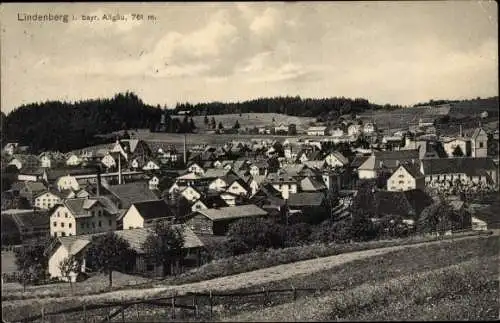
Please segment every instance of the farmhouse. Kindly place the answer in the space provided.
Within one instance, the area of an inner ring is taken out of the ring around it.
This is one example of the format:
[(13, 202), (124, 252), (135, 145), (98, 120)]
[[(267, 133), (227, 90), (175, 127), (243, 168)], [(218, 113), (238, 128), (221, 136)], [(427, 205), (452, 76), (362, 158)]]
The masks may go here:
[(195, 212), (199, 210), (211, 208), (218, 208), (225, 207), (229, 206), (220, 196), (219, 194), (206, 194), (203, 196), (194, 203), (191, 207), (191, 212)]
[(70, 154), (66, 161), (66, 165), (69, 166), (76, 166), (80, 165), (83, 161), (83, 159), (78, 155), (74, 153), (73, 153), (71, 154)]
[(30, 205), (34, 205), (35, 200), (33, 199), (41, 193), (47, 190), (47, 189), (42, 183), (38, 182), (17, 182), (12, 185), (12, 190), (20, 196), (26, 198), (30, 204)]
[[(49, 257), (48, 266), (48, 271), (51, 278), (59, 278), (66, 281), (66, 278), (61, 276), (59, 265), (62, 261), (70, 255), (82, 259), (82, 263), (81, 272), (85, 272), (87, 268), (92, 269), (92, 264), (88, 262), (86, 252), (91, 244), (93, 236), (102, 234), (104, 233), (65, 237), (58, 237), (56, 242), (48, 248)], [(115, 231), (115, 234), (128, 242), (134, 252), (135, 256), (128, 264), (124, 264), (122, 270), (126, 272), (144, 275), (150, 275), (155, 276), (160, 275), (163, 271), (162, 266), (156, 266), (149, 255), (145, 253), (142, 247), (148, 236), (152, 234), (149, 228), (133, 229)], [(184, 248), (185, 259), (182, 264), (188, 266), (194, 262), (196, 265), (200, 265), (200, 252), (204, 245), (201, 241), (190, 229), (180, 225), (172, 226), (181, 229), (184, 239)], [(79, 273), (73, 273), (70, 278), (74, 281)]]
[(273, 186), (274, 189), (282, 193), (282, 198), (286, 200), (289, 198), (290, 194), (294, 194), (298, 192), (298, 181), (294, 178), (280, 170), (278, 173), (270, 173), (267, 178), (266, 181)]
[(47, 213), (38, 211), (13, 209), (11, 210), (3, 210), (1, 215), (2, 219), (2, 240), (3, 242), (5, 237), (9, 237), (11, 243), (28, 243), (38, 238), (48, 237), (50, 233), (49, 222), (49, 217)]
[(95, 198), (77, 198), (64, 200), (60, 205), (55, 207), (50, 217), (50, 235), (55, 237), (60, 236), (65, 236), (78, 235), (92, 233), (103, 232), (116, 229), (116, 218), (119, 212), (115, 207), (111, 201), (104, 197), (97, 197)]
[(49, 190), (38, 194), (34, 197), (34, 205), (36, 208), (48, 210), (55, 206), (56, 204), (60, 204), (62, 199), (64, 195), (57, 191), (53, 190)]
[(137, 202), (132, 204), (130, 208), (126, 212), (123, 216), (122, 220), (123, 224), (123, 229), (127, 230), (128, 229), (138, 228), (151, 227), (159, 221), (169, 221), (173, 220), (174, 215), (169, 206), (162, 200), (150, 200), (152, 201)]
[(420, 171), (420, 166), (416, 164), (411, 164), (406, 163), (399, 166), (389, 178), (387, 181), (387, 191), (406, 191), (416, 189), (425, 189), (425, 182), (424, 175)]
[(251, 205), (244, 205), (228, 207), (206, 209), (197, 211), (192, 214), (190, 219), (186, 223), (188, 227), (197, 233), (201, 233), (213, 235), (225, 235), (227, 232), (230, 224), (237, 220), (250, 217), (257, 217), (266, 216), (268, 213), (262, 209), (255, 205), (249, 204)]
[[(443, 147), (443, 148), (448, 156), (449, 157), (454, 157), (454, 155), (456, 147), (459, 147), (461, 152), (462, 152), (462, 156), (470, 156), (471, 154), (471, 147), (470, 140), (462, 137), (458, 137), (460, 138), (442, 138), (441, 140)], [(460, 156), (455, 156), (458, 157)]]

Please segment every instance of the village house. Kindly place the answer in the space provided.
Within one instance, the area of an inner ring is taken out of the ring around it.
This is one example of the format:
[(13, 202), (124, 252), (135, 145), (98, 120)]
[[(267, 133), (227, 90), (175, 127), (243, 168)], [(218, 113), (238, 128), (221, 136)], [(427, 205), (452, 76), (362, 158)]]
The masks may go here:
[(39, 182), (15, 182), (12, 186), (12, 191), (16, 193), (18, 195), (25, 198), (29, 202), (31, 206), (33, 206), (35, 202), (35, 197), (42, 193), (46, 191), (47, 189), (44, 184), (43, 184)]
[(356, 124), (352, 124), (348, 126), (347, 130), (348, 136), (352, 137), (356, 137), (360, 134), (361, 134), (362, 129), (362, 125)]
[(201, 198), (202, 194), (199, 190), (194, 187), (190, 186), (186, 186), (180, 193), (180, 195), (190, 202), (194, 202), (199, 199)]
[(220, 194), (215, 193), (207, 193), (209, 194), (204, 194), (202, 197), (192, 204), (191, 209), (192, 213), (198, 210), (213, 208), (218, 208), (230, 206), (220, 197)]
[(111, 201), (104, 197), (97, 197), (93, 198), (84, 198), (66, 199), (58, 206), (54, 208), (50, 217), (50, 235), (55, 237), (60, 236), (66, 236), (86, 234), (116, 230), (116, 219), (119, 212)]
[[(456, 138), (441, 138), (442, 145), (444, 150), (448, 156), (449, 157), (454, 157), (455, 150), (458, 146), (462, 154), (462, 156), (470, 156), (471, 154), (471, 143), (469, 139), (467, 138), (460, 137)], [(460, 157), (461, 156), (456, 156), (456, 157)]]
[(327, 127), (325, 126), (312, 126), (307, 129), (307, 135), (312, 136), (325, 136), (327, 131)]
[(267, 182), (272, 185), (273, 188), (278, 191), (282, 193), (282, 198), (286, 200), (289, 199), (290, 195), (298, 192), (298, 187), (299, 185), (297, 179), (293, 178), (288, 174), (280, 170), (278, 173), (270, 173), (266, 179), (266, 183)]
[(424, 175), (420, 171), (420, 167), (419, 163), (411, 164), (401, 164), (394, 172), (387, 181), (387, 191), (406, 191), (415, 189), (419, 189), (423, 190), (425, 187), (425, 182)]
[(187, 170), (188, 172), (193, 173), (199, 175), (205, 174), (204, 173), (205, 171), (203, 167), (202, 167), (197, 163), (193, 163), (189, 165), (188, 164)]
[(2, 210), (2, 241), (7, 236), (9, 236), (11, 242), (16, 242), (16, 244), (27, 244), (37, 239), (49, 237), (50, 232), (49, 223), (49, 217), (46, 211), (23, 210), (17, 209), (11, 209), (9, 210)]
[(333, 152), (328, 153), (324, 159), (325, 163), (330, 167), (334, 168), (335, 167), (345, 167), (348, 163), (348, 159), (339, 152), (335, 151)]
[(275, 134), (280, 135), (287, 135), (288, 133), (288, 129), (289, 129), (288, 125), (286, 125), (282, 123), (279, 124), (279, 125), (274, 128), (274, 130)]
[[(62, 277), (59, 265), (63, 260), (70, 256), (76, 257), (82, 259), (82, 264), (80, 272), (86, 272), (88, 268), (92, 269), (92, 264), (88, 261), (86, 253), (91, 243), (93, 236), (104, 234), (102, 233), (65, 237), (58, 237), (54, 244), (49, 247), (48, 271), (51, 278), (58, 278), (62, 280), (67, 280), (67, 277)], [(161, 265), (155, 265), (152, 257), (143, 250), (143, 244), (152, 232), (150, 228), (140, 228), (139, 229), (121, 230), (115, 231), (116, 235), (128, 242), (134, 254), (134, 258), (127, 263), (120, 270), (127, 273), (149, 276), (159, 276), (163, 273), (163, 269)], [(184, 246), (183, 246), (185, 258), (181, 264), (187, 268), (201, 265), (201, 259), (200, 252), (204, 245), (201, 241), (190, 229), (180, 225), (173, 225), (173, 227), (181, 230), (184, 240)], [(72, 281), (76, 281), (76, 278), (79, 273), (74, 273), (70, 275)], [(178, 268), (177, 273), (183, 270), (183, 268)]]
[(151, 190), (157, 190), (160, 181), (158, 177), (154, 175), (150, 177), (148, 181), (150, 191)]
[(79, 166), (83, 161), (83, 159), (77, 154), (73, 153), (72, 152), (66, 160), (66, 165), (69, 166)]
[(325, 192), (300, 192), (295, 194), (291, 194), (287, 202), (289, 209), (295, 211), (301, 211), (302, 216), (304, 221), (311, 223), (319, 223), (326, 219), (330, 215), (329, 211), (329, 207), (327, 202)]
[(162, 200), (152, 200), (150, 201), (146, 201), (133, 203), (120, 220), (122, 221), (123, 228), (124, 230), (137, 228), (152, 227), (158, 222), (163, 221), (173, 221), (174, 215), (169, 206)]
[(376, 132), (376, 125), (374, 123), (370, 122), (369, 122), (365, 124), (364, 123), (363, 129), (363, 133), (367, 134), (371, 134), (375, 132)]
[(147, 163), (141, 168), (145, 171), (150, 171), (159, 170), (160, 168), (160, 163), (157, 161), (153, 159), (151, 159), (147, 161)]
[(481, 183), (484, 185), (498, 187), (498, 168), (491, 158), (486, 157), (482, 158), (462, 157), (456, 158), (422, 159), (420, 171), (424, 174), (426, 185), (443, 181), (453, 183), (458, 180), (463, 184), (477, 184)]
[(198, 210), (191, 215), (189, 220), (185, 224), (196, 233), (215, 235), (226, 235), (230, 224), (240, 219), (252, 217), (265, 217), (269, 213), (255, 205), (249, 204), (251, 205), (245, 205), (217, 208), (213, 208)]
[(419, 152), (416, 150), (402, 150), (398, 151), (388, 151), (374, 152), (363, 164), (358, 167), (358, 177), (361, 179), (374, 179), (378, 177), (378, 175), (384, 171), (390, 171), (391, 173), (401, 164), (407, 162), (414, 163), (418, 161), (419, 157)]
[(55, 190), (49, 190), (37, 194), (34, 198), (34, 206), (37, 208), (41, 209), (48, 210), (55, 206), (56, 205), (61, 203), (63, 197), (62, 193)]
[(17, 149), (19, 145), (18, 143), (8, 143), (4, 146), (3, 150), (6, 154), (10, 156), (14, 155), (17, 151)]
[(157, 200), (158, 198), (154, 193), (149, 187), (149, 183), (141, 181), (137, 181), (128, 183), (115, 185), (108, 185), (104, 187), (107, 192), (110, 192), (107, 195), (112, 202), (120, 209), (129, 209), (133, 203), (136, 203), (146, 201)]
[(40, 161), (38, 157), (38, 156), (33, 155), (29, 154), (14, 154), (12, 159), (11, 159), (7, 165), (14, 165), (18, 170), (25, 169), (23, 168), (31, 169), (38, 168), (40, 165)]
[(304, 177), (300, 182), (300, 188), (302, 192), (322, 192), (327, 190), (327, 186), (325, 184), (321, 178), (321, 180), (314, 177)]
[(247, 196), (251, 193), (251, 189), (242, 179), (238, 178), (233, 180), (233, 182), (229, 184), (226, 190), (226, 192), (231, 193), (236, 195)]
[(40, 161), (40, 167), (45, 168), (50, 168), (55, 165), (55, 160), (50, 152), (42, 152), (38, 157)]

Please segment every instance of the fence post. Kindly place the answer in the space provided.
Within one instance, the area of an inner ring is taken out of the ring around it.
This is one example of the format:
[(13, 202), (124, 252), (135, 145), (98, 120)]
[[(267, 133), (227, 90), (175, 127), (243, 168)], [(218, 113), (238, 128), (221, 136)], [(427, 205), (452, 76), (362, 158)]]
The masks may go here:
[(199, 317), (198, 316), (198, 309), (197, 305), (196, 294), (194, 294), (193, 293), (192, 304), (194, 311), (195, 318)]
[(87, 319), (86, 306), (87, 305), (83, 304), (83, 310), (84, 322), (87, 323)]
[(176, 297), (175, 293), (175, 291), (172, 297), (172, 316), (171, 314), (172, 319), (175, 319), (175, 295)]
[(295, 289), (293, 285), (292, 284), (293, 299), (295, 302), (297, 298), (297, 296), (296, 289)]
[(213, 305), (212, 292), (210, 289), (209, 296), (210, 312), (210, 320), (212, 320), (213, 310)]
[(264, 287), (262, 287), (263, 300), (262, 307), (264, 308), (266, 304), (266, 291)]
[(137, 320), (139, 321), (139, 312), (138, 305), (140, 304), (136, 303), (135, 306)]
[[(124, 307), (123, 305), (121, 313), (122, 323), (126, 322), (125, 321), (125, 317), (124, 313), (125, 309), (125, 305)], [(122, 297), (122, 302), (120, 303), (124, 304), (124, 297)]]

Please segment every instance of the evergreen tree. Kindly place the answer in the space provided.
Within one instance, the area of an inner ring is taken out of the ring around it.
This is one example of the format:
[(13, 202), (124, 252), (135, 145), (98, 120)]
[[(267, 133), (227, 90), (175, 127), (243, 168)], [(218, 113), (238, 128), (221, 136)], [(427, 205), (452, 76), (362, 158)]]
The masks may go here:
[(219, 130), (223, 130), (224, 128), (222, 122), (219, 122), (218, 127)]
[(233, 127), (233, 129), (239, 129), (240, 127), (240, 125), (237, 119)]
[(215, 130), (216, 129), (216, 125), (217, 125), (214, 117), (212, 117), (210, 125), (211, 125), (211, 129)]

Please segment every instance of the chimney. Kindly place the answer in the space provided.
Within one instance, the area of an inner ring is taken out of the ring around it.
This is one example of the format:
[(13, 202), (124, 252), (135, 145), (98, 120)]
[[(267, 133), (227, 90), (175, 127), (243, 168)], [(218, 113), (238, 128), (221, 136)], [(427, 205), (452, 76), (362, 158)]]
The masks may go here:
[(460, 128), (459, 137), (461, 138), (463, 135), (462, 126), (460, 123)]
[(382, 168), (383, 166), (383, 161), (380, 161), (379, 163), (379, 167)]
[(188, 164), (187, 163), (187, 152), (186, 143), (187, 137), (186, 139), (186, 134), (184, 134), (183, 149), (184, 165)]
[(122, 179), (121, 162), (121, 157), (119, 153), (118, 156), (118, 184), (122, 184)]
[(100, 167), (98, 167), (97, 172), (97, 183), (96, 196), (99, 197), (100, 195), (101, 178), (101, 172)]

